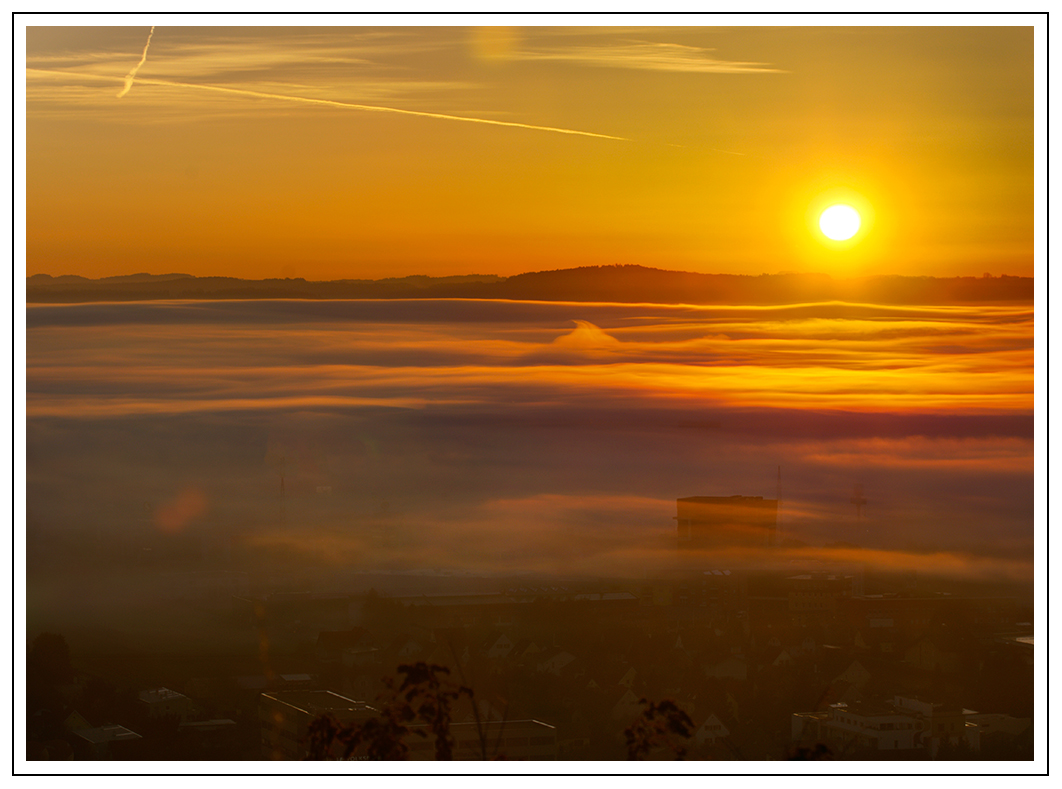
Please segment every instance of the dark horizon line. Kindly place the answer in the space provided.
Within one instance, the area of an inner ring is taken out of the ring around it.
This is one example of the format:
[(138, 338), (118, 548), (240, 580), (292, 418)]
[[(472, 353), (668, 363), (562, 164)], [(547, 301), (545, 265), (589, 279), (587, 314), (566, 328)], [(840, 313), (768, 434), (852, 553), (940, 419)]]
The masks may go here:
[(89, 282), (147, 281), (187, 279), (223, 279), (249, 283), (280, 282), (305, 282), (309, 284), (401, 282), (411, 280), (469, 280), (473, 279), (503, 281), (534, 275), (605, 271), (634, 271), (693, 276), (750, 279), (773, 277), (807, 277), (841, 281), (884, 279), (936, 280), (974, 280), (991, 279), (1034, 280), (1033, 276), (982, 273), (945, 276), (898, 274), (869, 274), (841, 277), (823, 272), (782, 270), (772, 273), (744, 274), (666, 269), (634, 264), (598, 264), (552, 269), (532, 270), (509, 275), (482, 273), (456, 274), (412, 274), (392, 277), (368, 278), (308, 279), (304, 277), (272, 277), (252, 278), (223, 274), (192, 275), (181, 272), (151, 273), (146, 271), (92, 278), (84, 275), (70, 273), (55, 275), (42, 272), (26, 276), (27, 282), (36, 278), (59, 279), (77, 279)]
[(251, 280), (229, 277), (197, 277), (190, 275), (124, 275), (94, 280), (73, 275), (57, 278), (40, 274), (27, 278), (27, 303), (71, 303), (119, 301), (271, 299), (352, 300), (454, 299), (614, 303), (790, 305), (834, 302), (914, 305), (995, 302), (1032, 302), (1033, 278), (1008, 275), (946, 278), (882, 275), (837, 279), (825, 274), (703, 274), (655, 269), (637, 265), (613, 265), (531, 272), (505, 277), (494, 275), (461, 275), (438, 277), (420, 275), (374, 280), (310, 281), (303, 278), (278, 278)]

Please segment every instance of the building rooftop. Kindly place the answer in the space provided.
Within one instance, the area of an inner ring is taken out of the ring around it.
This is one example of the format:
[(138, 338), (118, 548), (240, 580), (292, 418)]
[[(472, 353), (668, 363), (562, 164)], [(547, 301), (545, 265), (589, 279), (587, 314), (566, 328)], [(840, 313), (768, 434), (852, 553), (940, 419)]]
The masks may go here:
[(286, 690), (263, 693), (262, 696), (314, 716), (323, 713), (376, 712), (376, 710), (365, 702), (353, 700), (331, 691), (309, 690)]
[(822, 721), (831, 719), (831, 713), (828, 711), (817, 711), (815, 712), (799, 712), (793, 713), (793, 715), (804, 718), (813, 718)]
[(404, 598), (393, 598), (404, 605), (425, 606), (466, 606), (489, 605), (507, 605), (516, 602), (513, 598), (506, 595), (493, 593), (474, 594), (442, 595), (423, 595), (418, 597)]
[(589, 593), (573, 595), (572, 599), (576, 601), (608, 601), (637, 600), (638, 598), (630, 592), (606, 592), (604, 593)]
[(185, 695), (161, 686), (160, 688), (145, 690), (139, 692), (139, 699), (144, 702), (149, 704), (182, 699), (188, 699)]
[[(508, 730), (533, 728), (542, 730), (545, 734), (556, 730), (556, 726), (534, 719), (521, 719), (519, 720), (484, 720), (479, 723), (472, 721), (451, 722), (451, 729), (460, 732), (471, 730), (481, 727), (488, 733), (497, 734)], [(419, 724), (409, 727), (413, 729), (425, 728), (428, 724)]]
[(765, 499), (761, 496), (754, 496), (733, 495), (731, 496), (698, 496), (678, 498), (677, 501), (682, 502), (714, 504), (734, 504), (754, 506), (759, 505), (776, 505), (778, 500), (770, 499)]
[(236, 725), (234, 721), (230, 719), (212, 719), (212, 720), (188, 722), (182, 723), (178, 726), (179, 731), (209, 731), (218, 729), (234, 727)]
[(108, 742), (123, 741), (141, 739), (140, 735), (120, 725), (109, 725), (94, 728), (74, 730), (74, 734), (93, 744), (99, 744)]

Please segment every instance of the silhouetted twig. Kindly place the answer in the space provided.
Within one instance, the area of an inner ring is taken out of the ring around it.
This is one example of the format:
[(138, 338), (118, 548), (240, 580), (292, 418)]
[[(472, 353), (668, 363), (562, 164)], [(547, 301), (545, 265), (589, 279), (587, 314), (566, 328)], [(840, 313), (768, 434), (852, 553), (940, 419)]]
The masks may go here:
[(675, 759), (682, 760), (687, 752), (685, 745), (674, 741), (674, 737), (687, 739), (692, 735), (694, 727), (691, 719), (674, 701), (666, 699), (658, 703), (651, 703), (643, 698), (640, 703), (649, 705), (624, 732), (628, 756), (628, 760), (640, 760), (656, 748), (667, 747), (675, 754)]

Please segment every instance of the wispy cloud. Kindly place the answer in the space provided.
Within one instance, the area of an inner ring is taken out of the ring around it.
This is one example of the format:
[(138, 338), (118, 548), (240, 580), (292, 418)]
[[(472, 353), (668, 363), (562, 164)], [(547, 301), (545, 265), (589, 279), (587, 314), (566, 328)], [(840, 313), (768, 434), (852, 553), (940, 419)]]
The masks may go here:
[(639, 41), (630, 41), (613, 44), (577, 46), (518, 51), (511, 56), (515, 59), (537, 61), (560, 61), (598, 67), (674, 72), (732, 74), (759, 73), (777, 73), (783, 71), (767, 63), (725, 60), (710, 54), (716, 50), (680, 44)]
[[(153, 42), (151, 73), (156, 76), (229, 83), (234, 79), (244, 83), (271, 80), (307, 81), (319, 88), (326, 88), (328, 83), (320, 79), (322, 72), (346, 85), (355, 70), (374, 66), (376, 72), (390, 70), (384, 61), (394, 60), (396, 55), (420, 53), (446, 44), (402, 31), (361, 31), (357, 29), (333, 29), (325, 32), (298, 28), (166, 28)], [(29, 67), (87, 71), (92, 73), (113, 75), (128, 68), (128, 56), (123, 52), (96, 46), (77, 49), (49, 49), (39, 46), (32, 48), (27, 58)]]
[[(370, 105), (301, 96), (274, 93), (211, 85), (143, 78), (137, 78), (141, 84), (146, 84), (256, 98), (268, 99), (376, 113), (388, 113), (436, 119), (489, 125), (621, 141), (626, 141), (627, 138), (585, 131), (516, 122), (421, 111), (374, 105)], [(37, 69), (26, 69), (30, 74), (46, 71)], [(114, 78), (92, 75), (97, 79), (105, 79), (109, 80)]]
[(124, 78), (124, 84), (116, 98), (121, 98), (127, 94), (131, 88), (137, 73), (146, 61), (149, 48), (155, 29), (152, 25), (145, 44), (141, 59)]

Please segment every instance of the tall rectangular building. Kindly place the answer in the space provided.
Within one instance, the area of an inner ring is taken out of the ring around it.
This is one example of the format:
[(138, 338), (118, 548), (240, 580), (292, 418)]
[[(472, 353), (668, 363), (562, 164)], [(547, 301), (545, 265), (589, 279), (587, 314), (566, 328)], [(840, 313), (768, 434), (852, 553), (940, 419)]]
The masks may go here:
[(677, 499), (677, 534), (680, 546), (693, 548), (734, 547), (766, 547), (774, 544), (777, 519), (778, 500), (736, 495), (728, 497), (698, 496)]

